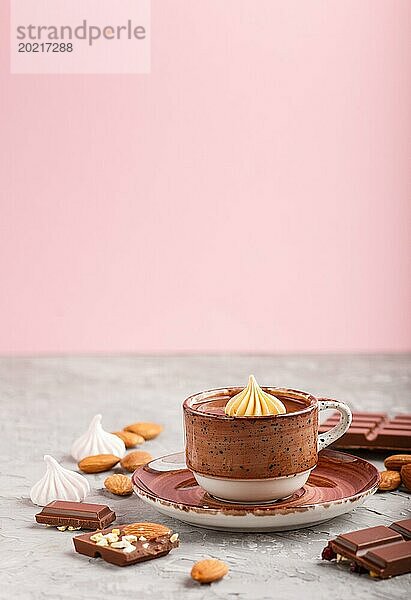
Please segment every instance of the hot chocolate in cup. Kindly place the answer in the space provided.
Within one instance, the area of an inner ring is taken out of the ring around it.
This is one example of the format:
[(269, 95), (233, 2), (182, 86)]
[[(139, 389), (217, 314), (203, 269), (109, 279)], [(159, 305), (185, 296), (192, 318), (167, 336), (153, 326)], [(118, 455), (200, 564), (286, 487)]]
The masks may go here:
[[(230, 387), (203, 392), (190, 397), (183, 402), (186, 448), (186, 463), (200, 486), (211, 495), (219, 499), (234, 502), (268, 502), (288, 497), (307, 483), (311, 471), (317, 464), (319, 451), (334, 442), (346, 432), (351, 422), (351, 410), (343, 402), (315, 397), (305, 392), (283, 388), (263, 387), (264, 391), (280, 399), (286, 409), (285, 414), (234, 417), (226, 415), (224, 409), (228, 401), (243, 389), (239, 387)], [(318, 412), (327, 409), (337, 409), (341, 415), (340, 423), (325, 433), (318, 434)]]

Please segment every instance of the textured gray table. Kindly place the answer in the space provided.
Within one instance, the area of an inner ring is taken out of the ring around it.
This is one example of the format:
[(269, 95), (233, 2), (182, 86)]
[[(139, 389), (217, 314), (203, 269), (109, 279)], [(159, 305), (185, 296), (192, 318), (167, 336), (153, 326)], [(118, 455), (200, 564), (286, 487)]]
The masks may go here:
[[(126, 499), (115, 498), (101, 489), (105, 474), (89, 476), (92, 492), (91, 501), (106, 502), (117, 512), (120, 522), (151, 520), (167, 523), (180, 532), (182, 543), (179, 550), (162, 559), (123, 569), (75, 554), (72, 545), (73, 534), (36, 526), (33, 518), (37, 510), (28, 499), (29, 488), (44, 472), (43, 455), (48, 452), (67, 466), (76, 467), (68, 454), (72, 440), (83, 432), (94, 414), (101, 411), (106, 430), (114, 430), (136, 420), (160, 421), (167, 426), (160, 437), (144, 446), (156, 457), (182, 448), (181, 401), (191, 393), (219, 386), (245, 384), (251, 371), (261, 383), (271, 385), (284, 385), (347, 401), (353, 408), (368, 410), (410, 411), (411, 356), (393, 356), (344, 356), (92, 357), (0, 358), (0, 451), (1, 461), (0, 532), (1, 598), (26, 599), (73, 599), (130, 598), (163, 600), (184, 597), (188, 599), (248, 598), (254, 600), (269, 598), (362, 599), (400, 599), (409, 593), (411, 577), (407, 575), (383, 582), (347, 572), (345, 567), (319, 561), (321, 550), (329, 539), (345, 531), (411, 517), (411, 497), (401, 492), (375, 495), (356, 511), (316, 527), (277, 534), (230, 534), (195, 528), (163, 517), (134, 497)], [(207, 556), (224, 559), (230, 565), (230, 574), (222, 581), (206, 587), (190, 581), (189, 573), (193, 562)]]

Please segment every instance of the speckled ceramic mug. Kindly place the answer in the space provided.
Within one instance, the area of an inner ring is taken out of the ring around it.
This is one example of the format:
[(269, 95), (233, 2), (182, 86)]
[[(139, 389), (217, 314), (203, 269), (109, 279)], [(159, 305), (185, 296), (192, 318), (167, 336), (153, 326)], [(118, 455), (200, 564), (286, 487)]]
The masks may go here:
[[(224, 407), (228, 400), (243, 388), (232, 387), (207, 391), (190, 397), (183, 402), (186, 448), (186, 462), (200, 486), (210, 494), (220, 499), (238, 502), (267, 502), (288, 497), (305, 484), (311, 471), (317, 464), (318, 452), (334, 442), (346, 432), (351, 422), (351, 410), (343, 402), (315, 397), (305, 392), (283, 388), (262, 388), (267, 392), (276, 396), (286, 405), (286, 414), (252, 417), (231, 417), (224, 414)], [(324, 434), (318, 435), (318, 412), (327, 409), (337, 409), (341, 415), (341, 422)]]

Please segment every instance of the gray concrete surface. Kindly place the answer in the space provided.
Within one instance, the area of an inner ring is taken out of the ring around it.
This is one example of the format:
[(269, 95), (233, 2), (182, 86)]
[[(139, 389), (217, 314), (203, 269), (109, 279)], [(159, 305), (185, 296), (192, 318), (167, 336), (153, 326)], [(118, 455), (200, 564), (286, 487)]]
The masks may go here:
[[(346, 401), (357, 410), (386, 410), (393, 413), (411, 411), (411, 357), (406, 355), (386, 356), (289, 356), (83, 357), (0, 358), (0, 483), (0, 557), (1, 573), (0, 598), (48, 600), (119, 598), (167, 600), (183, 597), (188, 600), (245, 598), (255, 600), (270, 598), (289, 599), (401, 599), (409, 594), (411, 579), (408, 575), (385, 581), (349, 573), (344, 566), (321, 562), (320, 552), (328, 540), (345, 531), (411, 517), (411, 497), (402, 492), (375, 495), (356, 511), (316, 527), (277, 534), (257, 534), (221, 533), (192, 527), (163, 517), (134, 497), (124, 499), (112, 497), (101, 488), (105, 474), (88, 476), (92, 489), (91, 501), (107, 503), (117, 512), (120, 522), (147, 520), (165, 522), (181, 533), (181, 548), (164, 558), (123, 569), (75, 554), (71, 541), (73, 534), (35, 525), (34, 516), (38, 509), (32, 505), (28, 497), (30, 487), (44, 472), (43, 455), (48, 452), (68, 467), (76, 468), (68, 453), (73, 439), (83, 432), (94, 413), (101, 412), (106, 430), (115, 430), (133, 421), (150, 420), (165, 423), (163, 435), (144, 446), (156, 457), (182, 448), (181, 402), (188, 394), (214, 387), (246, 384), (249, 373), (253, 372), (261, 384), (289, 386)], [(202, 587), (190, 580), (189, 573), (194, 561), (208, 556), (224, 559), (230, 565), (230, 573), (224, 581)], [(382, 464), (378, 457), (371, 457), (377, 466)]]

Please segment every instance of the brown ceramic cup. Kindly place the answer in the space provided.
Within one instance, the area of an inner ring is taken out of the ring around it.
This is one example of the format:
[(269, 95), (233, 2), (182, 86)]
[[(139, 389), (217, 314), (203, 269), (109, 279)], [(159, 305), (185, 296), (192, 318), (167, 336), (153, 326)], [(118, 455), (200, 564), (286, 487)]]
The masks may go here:
[[(224, 414), (224, 406), (230, 398), (240, 392), (242, 388), (233, 387), (207, 391), (190, 397), (183, 403), (186, 449), (186, 463), (201, 487), (215, 497), (225, 500), (241, 502), (265, 502), (287, 497), (305, 484), (311, 471), (317, 464), (319, 451), (335, 441), (345, 433), (351, 422), (351, 412), (347, 405), (341, 402), (315, 397), (305, 392), (283, 388), (263, 387), (265, 391), (278, 397), (285, 405), (287, 410), (286, 414), (252, 417), (231, 417)], [(326, 433), (318, 434), (318, 411), (335, 408), (341, 415), (341, 422)]]

